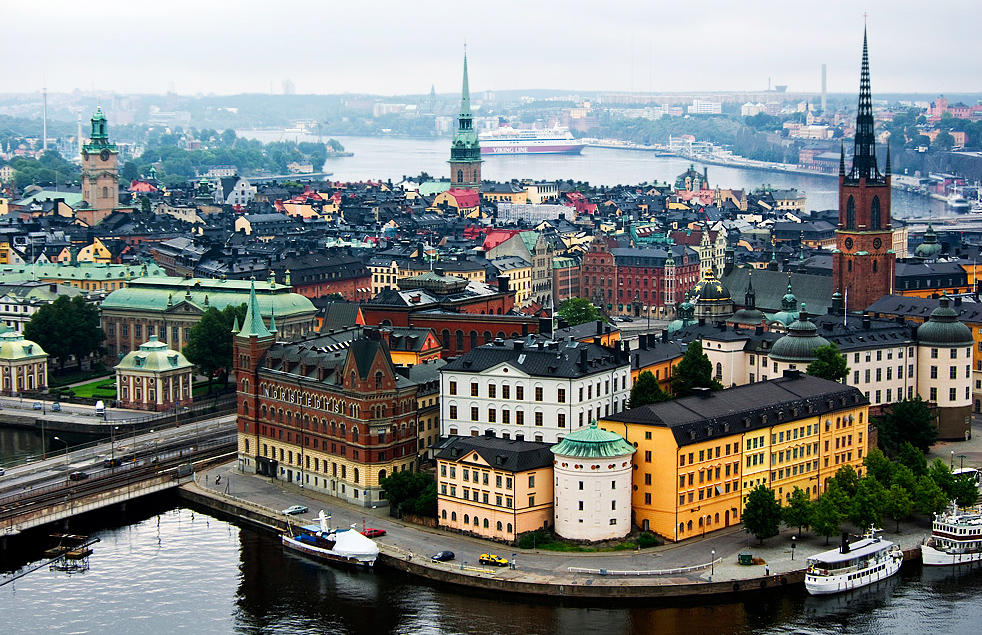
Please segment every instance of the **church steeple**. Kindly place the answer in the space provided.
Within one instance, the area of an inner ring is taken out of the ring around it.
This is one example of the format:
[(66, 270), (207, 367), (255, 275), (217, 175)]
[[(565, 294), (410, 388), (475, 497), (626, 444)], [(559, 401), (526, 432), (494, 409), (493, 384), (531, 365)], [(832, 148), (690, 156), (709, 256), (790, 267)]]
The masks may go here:
[(452, 187), (478, 190), (481, 182), (480, 168), (482, 160), (478, 136), (473, 127), (473, 120), (470, 101), (467, 57), (465, 48), (463, 64), (462, 86), (460, 108), (458, 116), (458, 123), (451, 146), (450, 165), (450, 178)]
[(878, 170), (875, 152), (874, 120), (873, 116), (866, 28), (864, 28), (863, 50), (862, 54), (860, 88), (857, 115), (853, 163), (849, 178), (855, 180), (863, 178), (869, 181), (881, 179), (881, 175)]
[(471, 115), (469, 87), (466, 47), (465, 49), (463, 63), (463, 73), (461, 99), (459, 115), (459, 121), (465, 119), (471, 120), (472, 115)]

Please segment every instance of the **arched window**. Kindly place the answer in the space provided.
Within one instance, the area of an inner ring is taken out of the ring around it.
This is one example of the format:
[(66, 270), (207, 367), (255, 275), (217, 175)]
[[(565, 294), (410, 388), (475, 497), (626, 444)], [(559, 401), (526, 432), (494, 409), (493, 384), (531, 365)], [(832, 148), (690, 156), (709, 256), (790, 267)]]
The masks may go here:
[[(386, 470), (382, 469), (381, 471), (380, 469), (378, 476), (378, 480), (381, 481), (385, 479), (387, 474)], [(445, 515), (444, 513), (444, 517), (445, 519)]]
[(687, 523), (687, 530), (691, 531), (692, 529), (692, 524), (693, 526), (692, 520), (689, 520)]
[[(243, 414), (245, 415), (249, 415), (249, 405), (248, 401), (244, 401), (243, 404)], [(33, 382), (33, 377), (28, 377), (31, 381), (32, 384)]]
[(685, 528), (684, 523), (680, 523), (679, 526), (678, 530), (680, 534), (683, 533)]
[(457, 518), (456, 512), (451, 512), (451, 521), (456, 522)]
[(108, 187), (103, 187), (102, 190), (102, 197), (104, 198), (109, 198)]
[(442, 344), (444, 348), (449, 350), (450, 346), (450, 331), (447, 329), (443, 329), (441, 333), (441, 338)]
[(375, 388), (377, 389), (381, 389), (382, 387), (383, 375), (381, 371), (377, 371), (375, 375)]
[(721, 363), (717, 362), (716, 367), (716, 380), (718, 381), (722, 380), (722, 368)]
[(463, 349), (464, 335), (462, 330), (457, 330), (455, 333), (455, 339), (456, 349), (458, 352)]
[(465, 525), (469, 524), (470, 520), (470, 518), (468, 514), (465, 514), (463, 517), (463, 521)]
[(502, 529), (502, 522), (500, 521), (498, 521), (496, 525), (496, 528), (499, 533)]
[(847, 201), (846, 218), (846, 229), (854, 229), (856, 224), (856, 219), (855, 202), (854, 197), (850, 195)]
[(484, 331), (483, 336), (483, 340), (484, 344), (486, 344), (491, 343), (492, 339), (492, 335), (490, 331)]
[(513, 531), (513, 528), (511, 523), (508, 523), (507, 526), (507, 532), (510, 533)]
[(447, 513), (445, 509), (443, 510), (441, 510), (441, 516), (443, 520), (447, 519)]
[(483, 527), (486, 529), (490, 528), (489, 527), (489, 522), (487, 518), (486, 517), (483, 521)]
[(469, 334), (470, 346), (472, 348), (478, 347), (478, 336), (477, 332), (472, 330)]
[(877, 230), (881, 229), (881, 205), (878, 196), (874, 196), (872, 200), (870, 212), (870, 228), (873, 230)]
[(352, 429), (352, 441), (356, 443), (359, 441), (359, 430), (356, 424)]
[(355, 372), (351, 372), (349, 377), (350, 379), (350, 387), (354, 387), (356, 383), (356, 376)]
[(872, 269), (873, 273), (876, 273), (878, 268), (877, 266), (877, 262), (878, 261), (874, 260), (872, 262)]
[(457, 182), (459, 183), (463, 183), (463, 170), (458, 169), (457, 174)]

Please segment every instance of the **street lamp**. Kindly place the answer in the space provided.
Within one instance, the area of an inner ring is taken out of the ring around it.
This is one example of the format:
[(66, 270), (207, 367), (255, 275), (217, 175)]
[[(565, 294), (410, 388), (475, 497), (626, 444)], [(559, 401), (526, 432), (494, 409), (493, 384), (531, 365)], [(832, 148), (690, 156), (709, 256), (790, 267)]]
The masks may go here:
[(963, 454), (961, 454), (957, 456), (960, 460), (960, 470), (965, 468), (964, 467), (964, 460), (967, 456)]
[(952, 449), (950, 452), (950, 469), (953, 469), (953, 466), (954, 452)]
[(716, 551), (712, 549), (711, 554), (711, 578), (714, 574), (715, 560), (715, 555)]
[(792, 536), (791, 539), (792, 543), (791, 544), (791, 559), (793, 562), (794, 558), (796, 545), (796, 536)]
[(69, 444), (58, 436), (54, 436), (52, 440), (57, 440), (65, 445), (65, 450), (66, 464), (68, 459), (69, 451)]
[(115, 455), (114, 451), (115, 437), (115, 433), (118, 429), (118, 426), (113, 426), (111, 429), (111, 462), (114, 467), (115, 465)]

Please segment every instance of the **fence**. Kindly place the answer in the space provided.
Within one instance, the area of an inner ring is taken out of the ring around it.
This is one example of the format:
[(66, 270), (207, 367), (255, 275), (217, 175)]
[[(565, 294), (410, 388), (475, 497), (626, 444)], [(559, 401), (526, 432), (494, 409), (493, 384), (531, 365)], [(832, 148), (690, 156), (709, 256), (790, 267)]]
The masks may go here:
[(695, 565), (677, 568), (658, 570), (625, 570), (597, 569), (573, 567), (568, 568), (569, 573), (578, 573), (608, 576), (645, 576), (676, 575), (709, 568), (722, 563), (722, 558), (719, 558), (709, 563)]

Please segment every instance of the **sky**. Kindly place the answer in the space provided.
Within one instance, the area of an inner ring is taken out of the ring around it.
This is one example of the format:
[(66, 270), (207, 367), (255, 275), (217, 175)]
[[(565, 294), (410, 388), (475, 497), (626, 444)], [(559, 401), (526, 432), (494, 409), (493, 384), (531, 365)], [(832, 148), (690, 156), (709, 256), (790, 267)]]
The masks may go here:
[(92, 3), (73, 0), (3, 1), (0, 55), (5, 60), (0, 93), (34, 92), (46, 84), (50, 92), (148, 93), (221, 94), (281, 92), (286, 78), (303, 94), (365, 93), (391, 95), (459, 91), (462, 51), (467, 45), (472, 91), (541, 88), (575, 90), (660, 92), (762, 90), (769, 82), (788, 85), (790, 91), (819, 91), (821, 63), (828, 64), (829, 92), (854, 93), (858, 82), (864, 12), (868, 12), (873, 92), (936, 94), (979, 91), (982, 68), (982, 41), (976, 33), (980, 20), (976, 0), (942, 0), (928, 4), (899, 0), (844, 1), (676, 0), (561, 0), (407, 0), (101, 0)]

